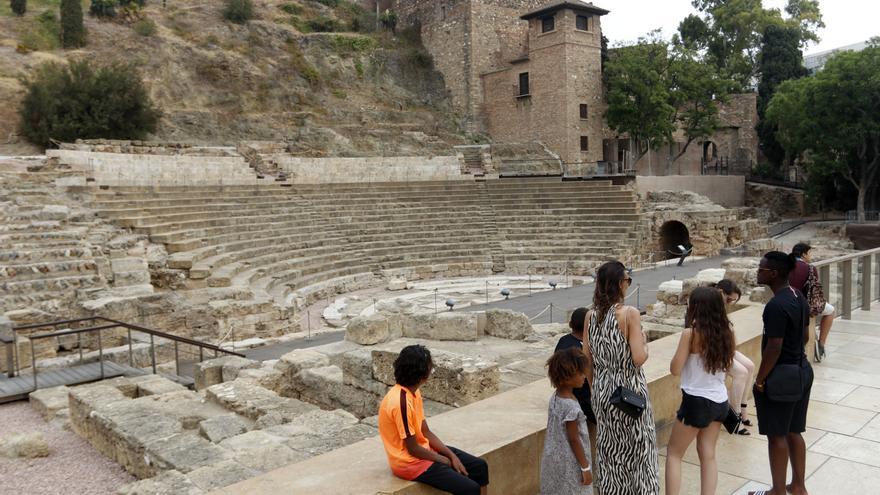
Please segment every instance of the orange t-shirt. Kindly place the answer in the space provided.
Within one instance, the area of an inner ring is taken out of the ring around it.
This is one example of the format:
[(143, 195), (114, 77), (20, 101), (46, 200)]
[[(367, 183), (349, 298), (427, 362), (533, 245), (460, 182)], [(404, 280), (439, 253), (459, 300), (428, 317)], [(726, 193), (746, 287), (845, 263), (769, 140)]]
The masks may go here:
[(420, 446), (430, 450), (429, 442), (422, 432), (422, 425), (425, 418), (422, 397), (418, 390), (414, 394), (404, 387), (396, 385), (389, 390), (380, 405), (378, 420), (379, 431), (388, 459), (391, 470), (396, 476), (408, 480), (414, 480), (431, 466), (432, 461), (416, 458), (408, 452), (404, 439), (414, 435)]

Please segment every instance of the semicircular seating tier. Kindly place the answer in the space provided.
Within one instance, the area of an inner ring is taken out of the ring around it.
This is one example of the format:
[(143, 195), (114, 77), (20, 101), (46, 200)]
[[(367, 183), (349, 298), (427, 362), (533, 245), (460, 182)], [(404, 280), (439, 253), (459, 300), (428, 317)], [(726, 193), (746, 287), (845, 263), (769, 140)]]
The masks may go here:
[(558, 273), (583, 274), (606, 259), (625, 257), (634, 250), (640, 208), (633, 192), (608, 181), (563, 181), (559, 179), (533, 178), (466, 181), (275, 186), (233, 186), (166, 188), (117, 187), (95, 192), (92, 207), (116, 224), (150, 236), (151, 241), (165, 244), (170, 254), (169, 267), (187, 271), (189, 287), (249, 287), (257, 295), (268, 296), (281, 305), (306, 304), (329, 295), (376, 285), (393, 278), (418, 279), (484, 275), (505, 271), (511, 273)]

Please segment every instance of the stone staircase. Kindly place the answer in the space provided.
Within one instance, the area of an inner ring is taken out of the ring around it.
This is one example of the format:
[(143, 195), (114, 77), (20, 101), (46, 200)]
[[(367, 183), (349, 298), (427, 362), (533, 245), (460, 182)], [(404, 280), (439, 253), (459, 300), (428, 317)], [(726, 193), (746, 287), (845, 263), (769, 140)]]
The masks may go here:
[(255, 295), (284, 306), (308, 304), (332, 294), (360, 289), (391, 278), (421, 279), (484, 275), (503, 270), (521, 272), (584, 273), (604, 259), (626, 256), (639, 214), (633, 193), (606, 182), (563, 182), (558, 179), (507, 179), (476, 182), (465, 181), (277, 186), (234, 186), (148, 189), (124, 186), (94, 193), (91, 204), (101, 217), (165, 245), (169, 253), (168, 267), (187, 271), (187, 287), (239, 287), (252, 289)]

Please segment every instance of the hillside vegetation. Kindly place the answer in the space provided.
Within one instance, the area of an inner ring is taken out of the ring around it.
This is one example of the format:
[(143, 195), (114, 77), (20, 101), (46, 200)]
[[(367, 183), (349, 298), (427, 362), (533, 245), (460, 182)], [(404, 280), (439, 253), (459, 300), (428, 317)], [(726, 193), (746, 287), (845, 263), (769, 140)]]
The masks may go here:
[[(163, 115), (153, 139), (222, 145), (245, 140), (284, 140), (293, 152), (309, 155), (361, 155), (449, 153), (449, 146), (465, 140), (452, 112), (441, 75), (435, 70), (416, 33), (376, 30), (376, 17), (346, 0), (255, 0), (253, 19), (238, 25), (223, 18), (223, 0), (165, 0), (148, 0), (143, 9), (119, 10), (114, 18), (84, 17), (89, 41), (83, 49), (62, 51), (59, 41), (58, 0), (29, 0), (25, 17), (13, 16), (7, 0), (0, 3), (0, 102), (0, 155), (40, 151), (17, 136), (19, 105), (23, 96), (22, 80), (43, 63), (85, 59), (98, 63), (121, 62), (133, 64), (140, 71), (149, 94)], [(83, 11), (89, 12), (90, 0), (84, 0)]]

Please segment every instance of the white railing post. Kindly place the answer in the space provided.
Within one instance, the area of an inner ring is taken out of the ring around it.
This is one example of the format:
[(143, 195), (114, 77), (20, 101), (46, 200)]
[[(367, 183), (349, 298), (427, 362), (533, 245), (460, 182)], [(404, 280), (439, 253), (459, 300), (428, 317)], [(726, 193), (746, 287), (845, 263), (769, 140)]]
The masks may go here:
[(853, 268), (853, 264), (851, 259), (846, 259), (841, 264), (841, 269), (843, 273), (842, 298), (841, 309), (841, 314), (844, 320), (850, 320), (852, 313), (852, 298)]
[(863, 281), (861, 309), (864, 311), (870, 311), (873, 294), (873, 255), (869, 255), (862, 258), (862, 277)]

